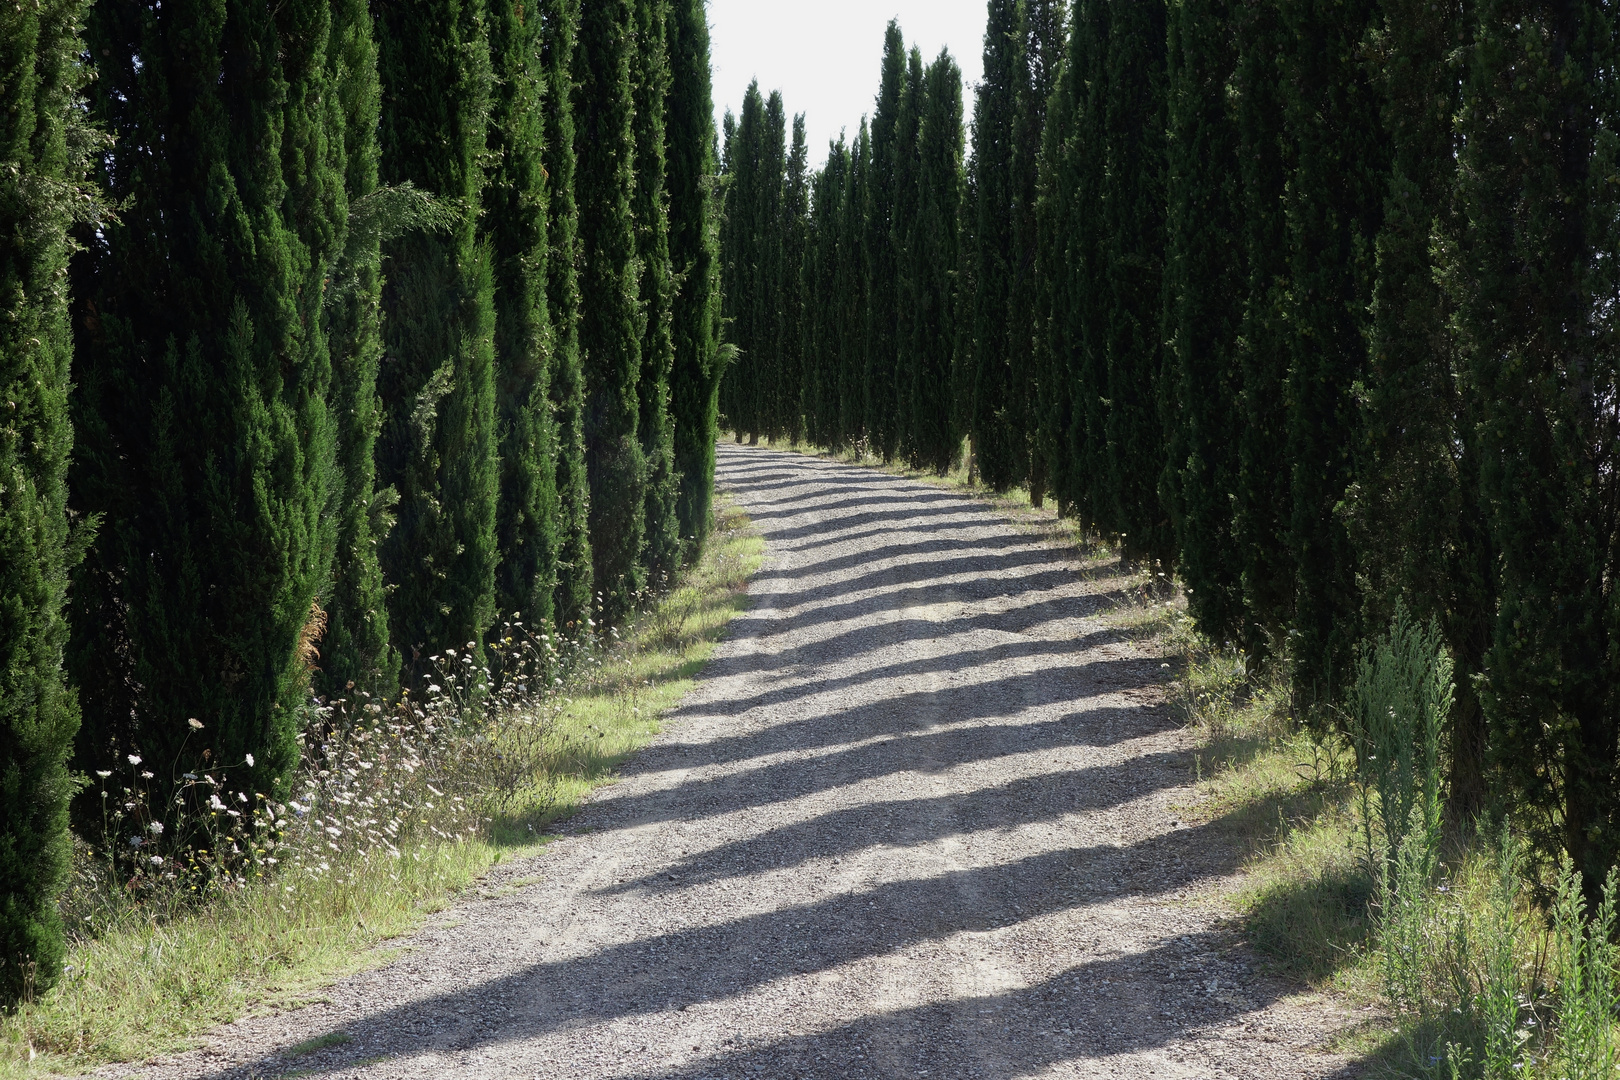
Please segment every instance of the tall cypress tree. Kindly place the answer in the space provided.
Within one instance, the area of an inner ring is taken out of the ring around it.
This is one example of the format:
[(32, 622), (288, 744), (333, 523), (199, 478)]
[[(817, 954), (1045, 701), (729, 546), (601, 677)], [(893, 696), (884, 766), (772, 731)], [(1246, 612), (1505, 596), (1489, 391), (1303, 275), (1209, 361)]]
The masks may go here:
[(759, 170), (749, 226), (755, 238), (758, 282), (752, 295), (756, 332), (749, 407), (755, 417), (755, 431), (768, 437), (780, 437), (785, 434), (781, 399), (782, 349), (784, 342), (784, 276), (786, 272), (785, 217), (787, 153), (787, 122), (784, 101), (779, 91), (772, 91), (766, 98), (757, 162)]
[(927, 70), (918, 143), (918, 200), (907, 246), (913, 295), (911, 359), (910, 416), (906, 426), (914, 461), (943, 475), (950, 467), (957, 450), (957, 434), (950, 397), (959, 301), (955, 271), (960, 257), (957, 242), (963, 166), (963, 112), (961, 71), (949, 53), (943, 50)]
[(723, 372), (720, 354), (718, 220), (715, 184), (716, 174), (709, 36), (704, 0), (674, 0), (668, 27), (671, 78), (667, 120), (670, 256), (677, 287), (672, 313), (674, 368), (671, 380), (671, 410), (674, 426), (674, 459), (678, 482), (677, 516), (680, 535), (695, 546), (705, 541), (711, 525), (719, 385)]
[[(331, 373), (322, 315), (342, 173), (330, 152), (343, 140), (326, 126), (329, 9), (325, 0), (280, 5), (171, 3), (94, 8), (87, 44), (102, 61), (94, 108), (118, 140), (102, 176), (122, 206), (119, 222), (97, 233), (82, 270), (75, 426), (81, 435), (71, 478), (78, 510), (104, 515), (103, 529), (74, 586), (72, 662), (85, 708), (79, 761), (105, 769), (129, 752), (158, 764), (161, 784), (188, 770), (223, 766), (244, 790), (285, 791), (297, 760), (298, 719), (311, 689), (303, 646), (316, 631), (315, 600), (330, 576), (336, 525), (329, 513), (335, 476), (333, 425), (326, 405)], [(195, 736), (187, 718), (200, 718), (205, 731)]]
[(870, 301), (867, 251), (869, 195), (872, 154), (868, 125), (864, 117), (852, 147), (843, 206), (843, 222), (840, 244), (838, 288), (844, 345), (839, 379), (840, 414), (843, 437), (848, 445), (870, 438), (866, 430), (867, 361), (870, 339), (867, 333)]
[(809, 203), (809, 169), (804, 114), (796, 114), (793, 119), (791, 138), (786, 161), (779, 232), (782, 248), (779, 281), (780, 296), (779, 365), (774, 381), (778, 389), (776, 426), (780, 434), (797, 443), (803, 439), (805, 404), (802, 393), (806, 358), (804, 352), (804, 334), (805, 306), (803, 274), (808, 235)]
[(1276, 0), (1245, 0), (1233, 10), (1238, 52), (1231, 85), (1239, 146), (1244, 264), (1247, 269), (1237, 354), (1240, 382), (1238, 440), (1239, 467), (1234, 505), (1235, 560), (1241, 568), (1243, 594), (1249, 622), (1244, 634), (1244, 647), (1257, 659), (1280, 649), (1293, 614), (1293, 558), (1285, 538), (1292, 511), (1291, 479), (1287, 456), (1286, 386), (1289, 358), (1286, 313), (1289, 268), (1284, 194), (1295, 153), (1284, 129), (1281, 62), (1287, 38)]
[(925, 76), (920, 50), (913, 48), (908, 54), (894, 134), (893, 151), (893, 180), (895, 196), (890, 243), (895, 261), (894, 398), (891, 407), (896, 452), (907, 461), (917, 461), (912, 428), (916, 368), (916, 314), (920, 301), (921, 283), (917, 276), (912, 247), (920, 208), (920, 180), (919, 139), (922, 119), (927, 107)]
[(1013, 234), (1013, 144), (1017, 134), (1017, 97), (1021, 76), (1020, 4), (1015, 0), (990, 0), (984, 44), (984, 74), (975, 100), (973, 131), (973, 190), (975, 205), (975, 279), (973, 325), (974, 376), (970, 434), (977, 462), (986, 484), (1003, 491), (1023, 479), (1020, 468), (1027, 455), (1021, 455), (1009, 410), (1013, 387), (1008, 354), (1015, 254)]
[(1475, 402), (1461, 391), (1467, 381), (1452, 329), (1455, 308), (1442, 287), (1435, 251), (1454, 250), (1458, 226), (1455, 209), (1457, 134), (1452, 120), (1459, 113), (1461, 81), (1456, 66), (1466, 19), (1463, 4), (1384, 0), (1380, 26), (1370, 42), (1392, 157), (1382, 227), (1378, 236), (1368, 362), (1349, 516), (1363, 582), (1365, 626), (1387, 626), (1398, 600), (1422, 620), (1437, 619), (1457, 667), (1457, 687), (1450, 728), (1449, 797), (1454, 816), (1465, 820), (1485, 809), (1485, 732), (1475, 684), (1490, 636), (1494, 577), (1484, 510), (1479, 501), (1479, 461)]
[(1595, 902), (1620, 849), (1620, 769), (1617, 764), (1616, 696), (1620, 689), (1611, 581), (1619, 542), (1613, 510), (1619, 495), (1613, 396), (1620, 374), (1612, 303), (1620, 284), (1620, 195), (1614, 182), (1620, 163), (1616, 28), (1606, 6), (1594, 0), (1482, 0), (1461, 116), (1463, 147), (1458, 176), (1465, 227), (1451, 274), (1459, 299), (1458, 321), (1469, 374), (1479, 396), (1483, 499), (1497, 556), (1499, 606), (1480, 684), (1490, 725), (1492, 757), (1513, 794), (1503, 800), (1549, 862), (1567, 851)]
[(384, 358), (378, 384), (386, 416), (377, 450), (379, 479), (399, 492), (398, 521), (382, 548), (394, 642), (406, 655), (406, 669), (420, 679), (422, 662), (437, 649), (480, 642), (495, 620), (496, 520), (498, 473), (494, 373), (494, 300), (489, 252), (479, 241), (491, 75), (485, 4), (480, 0), (410, 0), (376, 8), (380, 74), (386, 103), (381, 130), (383, 179), (392, 185), (408, 182), (453, 203), (459, 213), (446, 233), (413, 233), (385, 244)]
[(338, 110), (332, 138), (342, 138), (346, 222), (344, 250), (333, 273), (333, 294), (327, 305), (332, 370), (331, 405), (335, 429), (339, 484), (334, 489), (337, 534), (333, 576), (326, 604), (328, 626), (321, 640), (317, 685), (327, 697), (338, 698), (359, 690), (387, 700), (397, 692), (399, 656), (390, 645), (386, 594), (377, 547), (392, 525), (396, 492), (376, 487), (375, 450), (380, 421), (377, 381), (381, 356), (381, 262), (382, 196), (378, 185), (380, 92), (372, 17), (365, 0), (339, 0), (333, 3), (329, 53), (332, 92), (330, 106)]
[(872, 451), (887, 461), (895, 455), (897, 432), (894, 425), (897, 297), (897, 265), (893, 239), (896, 204), (897, 124), (907, 61), (903, 38), (898, 24), (892, 19), (886, 30), (880, 88), (870, 126), (870, 151), (866, 189), (865, 249), (867, 285), (863, 428)]
[(594, 566), (589, 533), (589, 488), (585, 458), (584, 413), (584, 381), (579, 352), (580, 299), (578, 269), (579, 247), (573, 109), (574, 92), (573, 59), (579, 17), (577, 0), (544, 0), (539, 9), (541, 23), (540, 61), (545, 82), (542, 105), (544, 111), (543, 164), (549, 186), (547, 273), (546, 298), (552, 334), (550, 397), (555, 436), (554, 484), (557, 497), (557, 583), (552, 597), (555, 622), (566, 630), (583, 626), (590, 613), (594, 586)]
[(840, 418), (838, 384), (845, 342), (841, 331), (838, 282), (843, 205), (850, 154), (843, 136), (830, 145), (825, 166), (815, 174), (812, 185), (813, 204), (806, 275), (807, 313), (804, 396), (809, 438), (818, 445), (840, 448), (844, 441)]
[(629, 0), (607, 0), (582, 6), (575, 56), (575, 133), (581, 269), (580, 346), (585, 382), (584, 434), (590, 489), (590, 538), (595, 564), (595, 583), (607, 623), (617, 623), (629, 612), (645, 581), (641, 558), (645, 537), (646, 464), (638, 432), (642, 362), (633, 199), (635, 191), (632, 70), (634, 11)]
[(69, 867), (68, 803), (74, 789), (65, 765), (79, 721), (77, 700), (63, 679), (62, 656), (68, 629), (62, 612), (75, 543), (68, 522), (66, 478), (72, 435), (67, 416), (72, 339), (64, 278), (71, 250), (69, 231), (84, 204), (88, 140), (78, 118), (82, 76), (79, 25), (84, 3), (69, 1), (0, 9), (0, 217), (0, 377), (9, 416), (0, 438), (0, 466), (8, 480), (0, 497), (0, 829), (0, 1009), (14, 1005), (29, 988), (44, 992), (57, 982), (65, 949), (57, 904)]
[(1038, 447), (1042, 403), (1038, 398), (1049, 391), (1043, 380), (1044, 346), (1037, 329), (1037, 201), (1040, 158), (1050, 98), (1055, 88), (1065, 42), (1065, 0), (1024, 0), (1019, 9), (1020, 51), (1010, 174), (1013, 249), (1008, 324), (1008, 357), (1012, 383), (1008, 405), (1019, 475), (1028, 483), (1032, 500), (1039, 507), (1047, 489), (1046, 457)]
[(1108, 479), (1117, 528), (1126, 553), (1168, 563), (1174, 556), (1174, 533), (1157, 492), (1165, 455), (1162, 394), (1166, 393), (1161, 318), (1165, 241), (1165, 140), (1166, 6), (1161, 0), (1111, 5), (1103, 137), (1106, 157), (1101, 206), (1108, 310), (1106, 325)]
[(548, 306), (549, 204), (544, 163), (545, 74), (540, 65), (542, 19), (517, 0), (489, 0), (490, 56), (495, 77), (488, 132), (492, 163), (484, 200), (486, 237), (495, 281), (495, 376), (500, 465), (496, 525), (499, 559), (495, 579), (495, 599), (500, 619), (516, 618), (537, 627), (551, 620), (558, 569), (556, 442), (550, 395), (553, 338)]
[(675, 472), (673, 419), (670, 410), (670, 385), (673, 368), (672, 307), (675, 284), (671, 277), (670, 226), (666, 184), (666, 105), (671, 83), (666, 31), (669, 14), (667, 0), (635, 0), (635, 53), (632, 62), (635, 151), (635, 190), (632, 209), (635, 219), (642, 327), (638, 430), (646, 468), (644, 565), (654, 580), (671, 576), (680, 565), (681, 543), (675, 505), (678, 482)]
[(746, 432), (756, 439), (761, 429), (756, 400), (759, 366), (765, 362), (763, 341), (767, 328), (762, 322), (766, 276), (762, 256), (763, 235), (758, 226), (764, 185), (769, 181), (762, 159), (766, 122), (764, 100), (755, 81), (745, 92), (741, 116), (727, 138), (725, 211), (722, 250), (724, 263), (723, 301), (731, 338), (738, 351), (737, 361), (728, 367), (721, 389), (721, 407), (739, 442)]
[(1246, 625), (1239, 562), (1233, 558), (1232, 496), (1237, 484), (1238, 368), (1235, 357), (1244, 283), (1237, 129), (1225, 89), (1237, 61), (1230, 0), (1171, 0), (1168, 29), (1167, 252), (1165, 289), (1170, 391), (1174, 396), (1166, 440), (1169, 450), (1160, 494), (1174, 511), (1180, 572), (1188, 588), (1188, 607), (1203, 632), (1215, 640), (1240, 641)]
[(1285, 124), (1298, 154), (1289, 178), (1287, 207), (1291, 289), (1289, 293), (1288, 452), (1293, 500), (1288, 533), (1295, 574), (1293, 630), (1295, 694), (1305, 709), (1330, 703), (1348, 675), (1360, 608), (1354, 552), (1339, 507), (1350, 485), (1357, 423), (1353, 386), (1365, 376), (1367, 312), (1371, 299), (1374, 248), (1386, 189), (1386, 140), (1380, 126), (1378, 98), (1360, 50), (1377, 12), (1377, 0), (1302, 0), (1283, 9), (1293, 46), (1285, 54)]

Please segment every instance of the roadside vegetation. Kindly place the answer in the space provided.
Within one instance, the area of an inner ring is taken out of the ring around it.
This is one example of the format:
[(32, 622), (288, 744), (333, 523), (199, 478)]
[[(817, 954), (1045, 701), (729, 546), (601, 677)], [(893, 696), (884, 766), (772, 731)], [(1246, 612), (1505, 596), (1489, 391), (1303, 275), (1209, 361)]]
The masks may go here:
[[(148, 796), (153, 763), (132, 759), (126, 770), (96, 776), (108, 817), (103, 848), (78, 847), (63, 910), (70, 941), (63, 980), (0, 1019), (0, 1077), (70, 1072), (180, 1049), (204, 1030), (251, 1012), (303, 1000), (333, 979), (391, 955), (375, 946), (408, 932), (478, 883), (492, 865), (543, 850), (547, 827), (570, 814), (658, 729), (659, 718), (683, 696), (734, 614), (763, 547), (742, 511), (722, 501), (705, 554), (620, 631), (587, 641), (565, 641), (513, 624), (489, 651), (488, 669), (451, 650), (439, 655), (425, 694), (386, 708), (363, 698), (312, 705), (304, 727), (303, 764), (286, 800), (271, 800), (237, 787), (227, 766), (181, 780), (179, 803), (156, 808)], [(164, 843), (177, 835), (199, 837), (180, 848)]]

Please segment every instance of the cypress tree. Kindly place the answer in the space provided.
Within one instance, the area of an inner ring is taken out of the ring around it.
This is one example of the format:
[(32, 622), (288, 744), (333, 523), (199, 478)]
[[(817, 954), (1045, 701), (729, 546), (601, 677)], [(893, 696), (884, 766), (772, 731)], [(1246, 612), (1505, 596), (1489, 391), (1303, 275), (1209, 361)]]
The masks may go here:
[(538, 11), (542, 20), (540, 58), (545, 86), (542, 98), (544, 130), (541, 140), (549, 199), (546, 297), (552, 335), (550, 398), (555, 434), (554, 488), (557, 495), (557, 580), (553, 596), (554, 620), (563, 629), (582, 627), (590, 615), (595, 573), (589, 533), (589, 492), (584, 439), (584, 381), (579, 352), (580, 297), (578, 272), (579, 246), (573, 111), (574, 88), (573, 63), (578, 18), (577, 0), (544, 0)]
[(92, 144), (78, 119), (81, 84), (79, 22), (84, 6), (79, 0), (55, 3), (0, 8), (0, 377), (9, 416), (0, 438), (0, 467), (8, 479), (0, 499), (0, 821), (0, 1009), (19, 1002), (27, 989), (49, 990), (59, 978), (65, 947), (57, 905), (69, 868), (68, 804), (74, 788), (65, 765), (79, 721), (76, 698), (63, 679), (62, 658), (67, 631), (63, 607), (76, 540), (68, 520), (66, 478), (72, 435), (67, 415), (72, 344), (66, 286), (71, 226), (83, 213), (87, 152)]
[(1043, 396), (1049, 392), (1044, 376), (1045, 350), (1037, 325), (1039, 283), (1037, 279), (1037, 203), (1040, 160), (1049, 102), (1055, 88), (1065, 44), (1065, 0), (1025, 0), (1019, 7), (1020, 50), (1010, 173), (1012, 235), (1013, 243), (1008, 321), (1008, 359), (1012, 381), (1009, 404), (1018, 474), (1028, 483), (1033, 504), (1040, 507), (1047, 489), (1046, 455), (1038, 449)]
[(1165, 132), (1166, 6), (1161, 0), (1110, 5), (1103, 140), (1106, 157), (1101, 206), (1108, 311), (1106, 322), (1108, 484), (1118, 532), (1128, 555), (1168, 563), (1174, 556), (1174, 538), (1167, 513), (1157, 494), (1165, 457), (1162, 395), (1168, 389), (1164, 384), (1161, 316), (1165, 241)]
[(519, 0), (488, 0), (490, 50), (494, 79), (488, 142), (493, 162), (486, 187), (484, 220), (495, 285), (495, 382), (500, 466), (495, 528), (499, 559), (495, 576), (495, 601), (500, 619), (520, 619), (535, 628), (551, 620), (558, 569), (556, 438), (551, 407), (550, 370), (553, 342), (547, 299), (549, 242), (546, 173), (543, 161), (545, 72), (540, 68), (542, 19)]
[[(343, 141), (326, 124), (329, 11), (325, 0), (299, 0), (271, 10), (252, 4), (103, 5), (93, 10), (87, 44), (102, 61), (94, 108), (119, 141), (104, 159), (103, 179), (122, 207), (119, 222), (97, 233), (83, 265), (75, 427), (81, 434), (71, 481), (78, 510), (103, 515), (103, 530), (74, 584), (71, 663), (86, 711), (79, 747), (82, 767), (111, 768), (132, 752), (157, 765), (159, 789), (182, 772), (226, 768), (233, 787), (272, 794), (285, 791), (298, 758), (299, 719), (311, 693), (306, 645), (318, 633), (317, 596), (330, 579), (333, 545), (334, 433), (327, 405), (331, 371), (322, 314), (343, 177), (331, 151)], [(195, 736), (189, 717), (206, 725)]]
[(1174, 510), (1180, 573), (1187, 586), (1189, 609), (1202, 632), (1216, 640), (1240, 641), (1246, 625), (1238, 560), (1233, 559), (1232, 496), (1237, 484), (1238, 370), (1235, 354), (1243, 294), (1242, 232), (1237, 130), (1225, 89), (1237, 61), (1230, 0), (1171, 0), (1168, 28), (1167, 252), (1165, 289), (1170, 393), (1175, 397), (1166, 439), (1169, 450), (1160, 494)]
[(897, 23), (891, 19), (886, 30), (880, 89), (870, 127), (870, 153), (866, 191), (865, 249), (867, 285), (863, 428), (871, 450), (886, 462), (895, 456), (897, 431), (894, 424), (896, 396), (895, 381), (897, 298), (897, 261), (893, 242), (896, 206), (897, 130), (901, 96), (906, 76), (907, 59), (902, 35)]
[(838, 287), (839, 247), (849, 155), (843, 136), (829, 146), (827, 161), (812, 179), (813, 203), (806, 269), (807, 320), (804, 395), (809, 439), (820, 446), (839, 447), (844, 443), (839, 411), (838, 380), (845, 343), (841, 333)]
[(973, 131), (973, 190), (976, 216), (973, 325), (974, 375), (970, 433), (978, 466), (986, 483), (996, 490), (1005, 490), (1024, 478), (1019, 468), (1023, 460), (1014, 427), (1017, 417), (1009, 412), (1013, 391), (1009, 347), (1014, 262), (1012, 169), (1014, 141), (1017, 135), (1017, 95), (1021, 80), (1020, 4), (1015, 0), (990, 0), (984, 44), (984, 74), (975, 100)]
[(677, 516), (680, 535), (695, 547), (705, 541), (711, 525), (719, 385), (723, 371), (720, 355), (719, 270), (713, 116), (709, 37), (704, 0), (673, 0), (667, 42), (672, 70), (668, 109), (668, 176), (671, 264), (678, 287), (673, 301), (672, 326), (674, 357), (670, 405), (674, 428), (674, 459), (678, 482)]
[(669, 13), (667, 0), (635, 0), (635, 51), (632, 64), (635, 152), (635, 189), (632, 209), (635, 219), (642, 327), (638, 430), (646, 469), (644, 565), (653, 580), (667, 580), (680, 566), (681, 544), (675, 504), (677, 494), (670, 395), (673, 366), (672, 307), (675, 284), (671, 277), (670, 227), (666, 180), (666, 105), (671, 85), (666, 29)]
[(843, 208), (837, 291), (839, 297), (843, 346), (839, 379), (840, 425), (845, 445), (856, 445), (869, 438), (865, 425), (867, 393), (868, 310), (870, 306), (867, 243), (870, 234), (867, 226), (872, 149), (867, 121), (863, 118), (851, 151)]
[(641, 558), (645, 537), (646, 466), (638, 431), (642, 361), (633, 198), (635, 194), (632, 67), (634, 12), (629, 0), (594, 1), (582, 7), (575, 53), (575, 132), (580, 248), (580, 349), (585, 380), (584, 432), (590, 491), (590, 540), (595, 562), (594, 577), (606, 622), (617, 623), (626, 615), (645, 584)]
[(413, 681), (422, 676), (421, 662), (438, 649), (479, 643), (495, 621), (496, 519), (498, 472), (494, 372), (494, 302), (490, 252), (479, 240), (491, 75), (485, 4), (480, 0), (410, 0), (376, 8), (380, 74), (386, 103), (381, 130), (383, 179), (393, 185), (409, 183), (454, 203), (456, 218), (444, 234), (412, 233), (385, 245), (384, 358), (378, 384), (386, 415), (377, 449), (379, 479), (399, 492), (398, 521), (382, 548), (393, 640), (403, 652)]
[(1293, 613), (1293, 560), (1286, 539), (1292, 504), (1291, 481), (1286, 452), (1286, 387), (1289, 357), (1285, 307), (1288, 290), (1288, 249), (1284, 196), (1294, 154), (1284, 129), (1281, 56), (1285, 47), (1285, 33), (1275, 0), (1245, 0), (1233, 10), (1238, 52), (1231, 85), (1239, 148), (1243, 261), (1247, 269), (1237, 350), (1239, 384), (1238, 473), (1234, 506), (1235, 560), (1241, 569), (1243, 596), (1249, 620), (1243, 647), (1260, 659), (1279, 649)]
[(381, 356), (381, 203), (378, 189), (380, 92), (372, 17), (364, 0), (338, 0), (333, 3), (328, 62), (332, 73), (332, 107), (337, 108), (334, 137), (340, 137), (344, 164), (345, 243), (333, 276), (333, 294), (327, 304), (332, 371), (331, 398), (339, 482), (333, 489), (337, 530), (333, 576), (328, 595), (326, 632), (321, 640), (317, 685), (328, 698), (343, 697), (355, 689), (388, 700), (398, 691), (399, 654), (390, 646), (386, 593), (377, 548), (392, 526), (396, 493), (391, 489), (376, 490), (375, 447), (381, 417), (376, 386)]
[(1386, 141), (1380, 126), (1378, 99), (1360, 52), (1377, 10), (1377, 0), (1305, 0), (1283, 8), (1293, 46), (1285, 55), (1285, 124), (1297, 154), (1288, 184), (1288, 249), (1290, 253), (1288, 411), (1287, 446), (1293, 498), (1287, 537), (1296, 575), (1292, 631), (1295, 694), (1306, 709), (1331, 702), (1348, 673), (1360, 609), (1354, 552), (1339, 508), (1350, 485), (1357, 420), (1352, 387), (1365, 376), (1367, 312), (1371, 299), (1374, 248), (1386, 189)]
[(779, 365), (773, 381), (778, 391), (776, 429), (795, 444), (803, 440), (805, 403), (803, 399), (805, 311), (803, 273), (808, 237), (809, 199), (809, 174), (804, 115), (796, 114), (793, 121), (790, 146), (786, 162), (779, 233), (782, 247), (779, 281), (780, 298)]
[(1508, 784), (1502, 802), (1549, 863), (1567, 851), (1595, 903), (1620, 848), (1620, 769), (1617, 765), (1616, 695), (1620, 688), (1610, 583), (1617, 542), (1613, 508), (1619, 495), (1613, 411), (1617, 351), (1612, 307), (1620, 252), (1616, 91), (1616, 27), (1597, 0), (1482, 0), (1461, 115), (1463, 149), (1457, 176), (1465, 225), (1450, 274), (1459, 298), (1458, 322), (1470, 380), (1478, 393), (1483, 500), (1497, 557), (1498, 607), (1481, 683), (1494, 764)]
[(1480, 504), (1478, 444), (1473, 397), (1458, 392), (1467, 382), (1452, 330), (1455, 308), (1442, 287), (1435, 251), (1455, 249), (1457, 228), (1454, 197), (1458, 140), (1452, 120), (1460, 110), (1460, 81), (1453, 58), (1463, 43), (1463, 4), (1384, 0), (1380, 26), (1370, 42), (1391, 156), (1382, 227), (1378, 235), (1368, 362), (1349, 518), (1363, 580), (1365, 626), (1387, 626), (1398, 601), (1421, 620), (1438, 620), (1457, 669), (1457, 687), (1451, 721), (1448, 795), (1454, 816), (1465, 820), (1485, 810), (1485, 732), (1475, 685), (1490, 633), (1493, 571), (1483, 508)]
[(757, 373), (764, 360), (763, 340), (766, 330), (760, 318), (764, 305), (765, 277), (761, 249), (764, 238), (757, 225), (767, 174), (761, 162), (766, 121), (764, 100), (755, 81), (745, 93), (741, 117), (727, 138), (726, 212), (722, 244), (724, 264), (723, 301), (733, 343), (738, 349), (738, 359), (727, 369), (721, 389), (721, 409), (740, 442), (745, 432), (756, 439), (761, 429), (755, 392), (760, 380)]
[(950, 397), (957, 336), (958, 295), (954, 270), (960, 258), (957, 241), (964, 149), (962, 78), (958, 65), (944, 49), (927, 70), (918, 146), (918, 203), (908, 247), (914, 298), (912, 321), (910, 416), (907, 426), (914, 461), (943, 475), (950, 467), (957, 450), (957, 434)]
[(785, 214), (787, 155), (787, 123), (784, 103), (780, 91), (772, 91), (766, 99), (759, 147), (757, 183), (750, 224), (754, 239), (759, 279), (752, 294), (756, 332), (749, 407), (755, 419), (754, 432), (777, 439), (785, 434), (780, 399), (784, 336)]
[(891, 409), (896, 452), (907, 461), (917, 462), (911, 421), (915, 405), (913, 400), (917, 370), (916, 312), (921, 301), (921, 285), (914, 260), (913, 244), (920, 206), (920, 179), (919, 138), (922, 119), (927, 107), (925, 77), (920, 51), (914, 47), (908, 54), (894, 134), (893, 179), (895, 196), (890, 243), (895, 261), (895, 356), (893, 369), (894, 399)]

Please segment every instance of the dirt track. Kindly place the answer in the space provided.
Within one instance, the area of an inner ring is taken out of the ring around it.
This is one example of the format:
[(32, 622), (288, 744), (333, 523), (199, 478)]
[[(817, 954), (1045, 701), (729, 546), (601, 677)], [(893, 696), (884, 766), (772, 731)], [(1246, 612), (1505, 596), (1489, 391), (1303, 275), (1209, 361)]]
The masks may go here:
[[(767, 450), (723, 445), (719, 480), (751, 515), (769, 544), (750, 607), (666, 729), (539, 859), (501, 869), (506, 881), (542, 878), (499, 900), (470, 901), (436, 919), (400, 960), (335, 986), (328, 1003), (224, 1027), (206, 1049), (139, 1071), (159, 1077), (271, 1077), (295, 1071), (346, 1077), (742, 1078), (967, 1077), (1351, 1077), (1357, 1070), (1320, 1050), (1327, 1007), (1265, 977), (1205, 900), (1235, 873), (1235, 857), (1215, 826), (1185, 826), (1174, 808), (1191, 800), (1189, 742), (1162, 707), (1163, 658), (1116, 627), (1119, 580), (1039, 541), (975, 501), (881, 473)], [(335, 1032), (352, 1042), (289, 1058), (286, 1047)]]

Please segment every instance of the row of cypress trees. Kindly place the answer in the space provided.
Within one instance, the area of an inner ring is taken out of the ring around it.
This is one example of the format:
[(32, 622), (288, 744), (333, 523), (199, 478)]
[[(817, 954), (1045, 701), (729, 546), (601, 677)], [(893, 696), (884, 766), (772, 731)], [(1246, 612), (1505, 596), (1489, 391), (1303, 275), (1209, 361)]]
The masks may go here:
[(211, 762), (257, 792), (280, 793), (290, 783), (311, 695), (393, 697), (439, 649), (478, 647), (502, 619), (575, 630), (623, 618), (647, 586), (681, 567), (707, 534), (720, 364), (715, 138), (704, 0), (417, 0), (373, 6), (362, 0), (49, 0), (0, 11), (0, 379), (5, 385), (0, 502), (0, 1002), (52, 985), (64, 948), (54, 909), (67, 865), (71, 776), (141, 758), (164, 781)]
[[(1445, 765), (1456, 816), (1510, 811), (1544, 857), (1572, 856), (1594, 895), (1620, 851), (1620, 657), (1613, 578), (1620, 553), (1620, 351), (1614, 310), (1620, 261), (1618, 28), (1601, 0), (990, 0), (968, 162), (943, 149), (951, 79), (909, 55), (891, 25), (873, 115), (808, 181), (814, 197), (803, 222), (790, 202), (752, 195), (796, 185), (778, 150), (781, 111), (750, 102), (728, 137), (727, 285), (763, 293), (735, 312), (740, 359), (723, 390), (727, 422), (740, 435), (797, 436), (943, 470), (964, 452), (992, 488), (1022, 486), (1117, 543), (1129, 558), (1181, 577), (1201, 630), (1287, 672), (1302, 721), (1332, 724), (1360, 643), (1402, 606), (1439, 625), (1460, 673)], [(810, 238), (798, 267), (774, 268), (802, 229)], [(809, 312), (796, 340), (787, 310)]]

